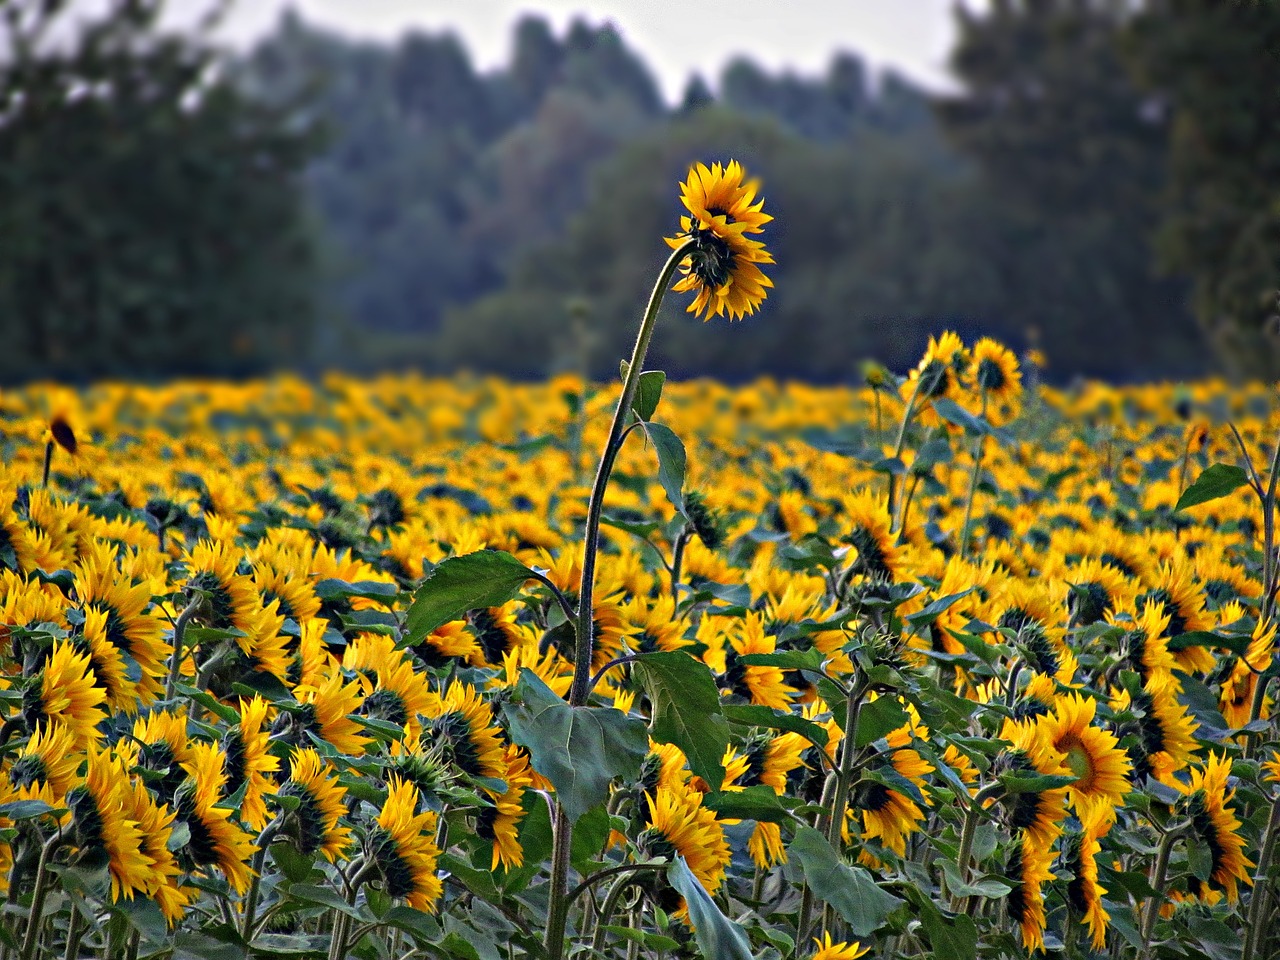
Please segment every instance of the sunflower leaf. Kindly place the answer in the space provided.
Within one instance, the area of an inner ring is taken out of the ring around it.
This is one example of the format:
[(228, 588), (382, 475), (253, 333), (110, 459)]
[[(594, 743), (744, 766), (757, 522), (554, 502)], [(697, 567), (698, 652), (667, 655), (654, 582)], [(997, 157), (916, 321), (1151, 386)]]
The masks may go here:
[(512, 740), (530, 751), (532, 767), (553, 783), (557, 796), (570, 818), (577, 820), (608, 799), (610, 781), (616, 776), (630, 781), (638, 777), (641, 762), (648, 750), (648, 730), (643, 722), (610, 708), (571, 707), (530, 670), (524, 668), (510, 700), (503, 709)]
[(865, 703), (859, 709), (854, 741), (858, 747), (864, 747), (884, 737), (889, 733), (908, 724), (910, 719), (904, 707), (893, 697), (883, 696)]
[(683, 443), (671, 429), (662, 424), (642, 421), (641, 426), (652, 443), (659, 460), (659, 481), (671, 503), (679, 514), (692, 522), (686, 511), (683, 490), (687, 459)]
[(706, 891), (681, 856), (677, 856), (668, 871), (668, 879), (674, 889), (685, 898), (699, 948), (704, 957), (719, 960), (753, 960), (754, 955), (745, 929), (725, 915)]
[(636, 415), (641, 421), (650, 421), (659, 404), (666, 376), (664, 371), (651, 370), (642, 372), (639, 377), (633, 408)]
[(731, 818), (761, 822), (790, 823), (794, 818), (774, 789), (761, 783), (741, 790), (710, 793), (704, 796), (703, 805), (717, 813), (720, 819)]
[(824, 727), (795, 715), (781, 712), (765, 705), (747, 705), (724, 705), (722, 709), (727, 721), (736, 726), (752, 726), (798, 733), (819, 747), (825, 747), (830, 737)]
[(1174, 508), (1175, 512), (1227, 496), (1239, 487), (1248, 482), (1248, 476), (1244, 469), (1234, 465), (1215, 463), (1202, 472), (1195, 482), (1182, 493)]
[(845, 863), (827, 839), (816, 829), (806, 826), (798, 829), (788, 848), (789, 856), (794, 859), (804, 877), (804, 881), (818, 898), (829, 905), (848, 923), (853, 936), (861, 939), (871, 936), (903, 901), (879, 887), (869, 872), (862, 868)]
[(406, 619), (406, 639), (413, 644), (420, 643), (427, 635), (444, 624), (461, 618), (470, 610), (501, 605), (515, 597), (526, 582), (535, 577), (534, 572), (508, 553), (490, 548), (461, 556), (449, 558), (439, 563), (417, 590)]
[(719, 790), (724, 776), (722, 760), (729, 743), (728, 724), (723, 715), (719, 691), (709, 667), (683, 652), (655, 652), (638, 655), (632, 666), (634, 675), (644, 687), (652, 703), (651, 735), (655, 741), (678, 746), (688, 759), (692, 772), (705, 780), (713, 791)]

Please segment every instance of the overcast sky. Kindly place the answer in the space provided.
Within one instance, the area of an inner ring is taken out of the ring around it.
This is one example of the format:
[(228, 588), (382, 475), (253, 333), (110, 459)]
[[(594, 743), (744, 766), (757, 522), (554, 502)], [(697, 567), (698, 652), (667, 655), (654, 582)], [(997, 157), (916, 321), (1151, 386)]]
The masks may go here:
[[(358, 36), (392, 39), (411, 26), (431, 31), (452, 30), (463, 37), (478, 65), (485, 69), (507, 61), (513, 22), (524, 12), (537, 12), (552, 21), (559, 35), (574, 16), (584, 16), (591, 23), (612, 22), (630, 45), (639, 51), (656, 72), (669, 100), (676, 101), (693, 71), (713, 81), (725, 61), (742, 52), (773, 70), (786, 68), (809, 76), (823, 71), (836, 50), (861, 52), (875, 67), (890, 65), (921, 82), (935, 87), (946, 83), (945, 61), (952, 37), (952, 8), (958, 0), (237, 0), (227, 30), (232, 38), (243, 43), (271, 29), (286, 6), (293, 5), (308, 20)], [(208, 8), (208, 0), (170, 0), (170, 11), (181, 17)]]

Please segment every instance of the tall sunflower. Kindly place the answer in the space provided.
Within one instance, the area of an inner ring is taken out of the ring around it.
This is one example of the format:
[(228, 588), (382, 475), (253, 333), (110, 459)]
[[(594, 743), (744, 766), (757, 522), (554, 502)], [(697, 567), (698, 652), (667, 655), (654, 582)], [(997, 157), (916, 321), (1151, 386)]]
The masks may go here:
[(1097, 857), (1101, 849), (1099, 839), (1108, 829), (1106, 817), (1094, 814), (1085, 819), (1080, 830), (1071, 831), (1063, 840), (1062, 862), (1072, 878), (1067, 887), (1066, 898), (1072, 910), (1088, 926), (1094, 951), (1101, 951), (1105, 948), (1106, 934), (1110, 918), (1102, 903), (1101, 896), (1107, 892), (1098, 882)]
[(358, 712), (363, 699), (359, 681), (345, 681), (341, 672), (334, 665), (316, 686), (299, 687), (293, 691), (298, 705), (281, 711), (272, 726), (271, 738), (297, 746), (307, 746), (311, 744), (308, 734), (321, 738), (346, 755), (361, 756), (370, 740), (361, 731), (361, 726), (349, 716)]
[(194, 900), (197, 892), (194, 888), (181, 886), (180, 879), (182, 872), (169, 846), (176, 815), (167, 805), (157, 803), (140, 779), (122, 787), (123, 807), (128, 817), (136, 822), (142, 838), (142, 853), (152, 861), (151, 886), (145, 891), (158, 905), (171, 926), (183, 918), (186, 906)]
[[(1065, 816), (1066, 789), (1060, 788), (1009, 793), (1002, 801), (1010, 828), (1023, 832), (1024, 838), (1038, 849), (1047, 850), (1061, 833), (1061, 823)], [(1045, 739), (1038, 724), (1027, 723), (1021, 724), (1006, 719), (999, 738), (1011, 742), (1011, 748), (1001, 755), (1000, 765), (1009, 772), (1024, 775), (1071, 775), (1071, 770), (1060, 760), (1061, 756)]]
[(692, 240), (694, 245), (680, 266), (684, 275), (672, 289), (697, 294), (686, 310), (705, 319), (724, 314), (735, 320), (754, 313), (773, 284), (759, 266), (775, 262), (763, 243), (745, 236), (760, 233), (772, 217), (763, 212), (763, 200), (756, 201), (759, 181), (744, 179), (744, 170), (736, 160), (725, 165), (696, 163), (681, 186), (681, 200), (690, 215), (680, 217), (681, 234), (665, 240), (675, 250)]
[(988, 420), (996, 426), (1001, 426), (1016, 418), (1020, 408), (1022, 385), (1021, 373), (1016, 355), (994, 339), (983, 337), (975, 343), (970, 354), (971, 371), (969, 379), (982, 397)]
[(525, 792), (532, 785), (533, 777), (528, 756), (523, 749), (513, 744), (507, 744), (503, 751), (507, 769), (505, 780), (507, 788), (503, 793), (487, 790), (493, 806), (482, 808), (477, 816), (476, 835), (491, 842), (493, 846), (491, 870), (496, 870), (500, 863), (507, 869), (523, 866), (524, 856), (518, 837), (519, 826), (526, 813), (522, 803)]
[(84, 758), (84, 752), (77, 748), (72, 736), (62, 723), (50, 723), (39, 728), (19, 751), (8, 771), (9, 780), (18, 791), (18, 798), (25, 798), (25, 792), (34, 792), (47, 785), (53, 797), (60, 803), (78, 779), (78, 770)]
[(294, 840), (299, 851), (305, 855), (321, 854), (332, 863), (351, 845), (351, 830), (339, 822), (346, 811), (343, 801), (347, 790), (339, 784), (337, 777), (328, 775), (325, 764), (315, 750), (301, 747), (293, 752), (289, 779), (279, 788), (278, 795), (294, 797), (300, 801), (298, 807), (285, 816), (286, 828)]
[(1026, 835), (1012, 847), (1004, 875), (1015, 884), (1006, 899), (1009, 915), (1019, 926), (1021, 941), (1025, 949), (1032, 951), (1045, 949), (1043, 936), (1046, 924), (1043, 884), (1054, 879), (1050, 866), (1052, 855), (1050, 847), (1042, 847), (1031, 835)]
[(1185, 768), (1190, 762), (1197, 748), (1195, 734), (1198, 727), (1196, 720), (1177, 699), (1170, 686), (1148, 683), (1132, 699), (1126, 690), (1118, 690), (1113, 695), (1113, 708), (1120, 712), (1133, 712), (1134, 719), (1120, 728), (1121, 735), (1131, 730), (1138, 734), (1138, 742), (1129, 749), (1135, 779), (1149, 776), (1168, 783), (1172, 774)]
[(369, 827), (365, 840), (366, 858), (380, 871), (384, 891), (392, 897), (405, 899), (410, 907), (432, 913), (443, 889), (441, 881), (436, 874), (436, 866), (440, 853), (435, 840), (437, 817), (433, 811), (418, 812), (418, 790), (411, 784), (393, 777), (388, 784), (388, 796), (374, 826)]

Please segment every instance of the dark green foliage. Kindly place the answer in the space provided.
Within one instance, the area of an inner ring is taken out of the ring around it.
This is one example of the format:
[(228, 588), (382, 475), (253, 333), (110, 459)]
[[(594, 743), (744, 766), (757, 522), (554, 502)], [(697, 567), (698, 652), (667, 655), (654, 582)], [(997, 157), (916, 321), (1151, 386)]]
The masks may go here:
[(0, 313), (6, 347), (0, 354), (0, 379), (13, 380), (44, 376), (79, 378), (106, 375), (154, 376), (184, 373), (238, 373), (297, 363), (307, 353), (313, 315), (308, 230), (296, 176), (316, 143), (307, 127), (288, 126), (287, 111), (252, 100), (217, 72), (218, 57), (203, 37), (163, 33), (157, 25), (160, 0), (114, 0), (93, 20), (59, 2), (10, 0), (0, 29), (0, 209)]
[(1171, 180), (1163, 211), (1158, 245), (1165, 267), (1193, 279), (1195, 312), (1210, 341), (1236, 373), (1274, 378), (1280, 370), (1280, 343), (1276, 331), (1280, 275), (1280, 15), (1280, 4), (1266, 0), (1154, 0), (1135, 22), (1128, 51), (1139, 76), (1170, 111), (1172, 131), (1170, 156)]

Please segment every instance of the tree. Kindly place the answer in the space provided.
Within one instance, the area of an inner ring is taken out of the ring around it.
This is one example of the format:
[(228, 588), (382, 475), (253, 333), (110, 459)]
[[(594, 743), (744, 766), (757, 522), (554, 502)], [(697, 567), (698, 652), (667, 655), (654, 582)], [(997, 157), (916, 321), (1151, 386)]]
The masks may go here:
[(1194, 310), (1208, 337), (1229, 364), (1239, 372), (1273, 378), (1280, 373), (1280, 340), (1274, 327), (1280, 286), (1280, 4), (1261, 0), (1159, 0), (1134, 21), (1128, 49), (1140, 77), (1172, 117), (1171, 178), (1158, 242), (1164, 266), (1194, 278)]
[(219, 73), (221, 58), (202, 33), (185, 36), (160, 30), (161, 0), (115, 0), (93, 21), (72, 20), (65, 0), (7, 0), (0, 31), (0, 155), (0, 234), (6, 241), (0, 264), (0, 323), (6, 346), (0, 353), (0, 377), (10, 380), (47, 376), (78, 378), (105, 375), (154, 376), (182, 373), (241, 373), (297, 362), (306, 356), (315, 310), (311, 295), (313, 258), (298, 173), (317, 143), (312, 130), (289, 127), (290, 115), (251, 99)]
[(991, 212), (1005, 238), (991, 251), (1006, 273), (1005, 281), (1028, 321), (1043, 330), (1051, 359), (1085, 337), (1096, 337), (1105, 329), (1113, 377), (1154, 367), (1177, 374), (1193, 368), (1200, 336), (1185, 306), (1185, 283), (1158, 276), (1151, 242), (1167, 174), (1167, 123), (1150, 94), (1137, 86), (1121, 54), (1120, 43), (1135, 6), (1126, 0), (996, 0), (985, 13), (957, 7), (959, 34), (950, 65), (965, 89), (938, 102), (937, 112), (947, 138), (976, 164)]

